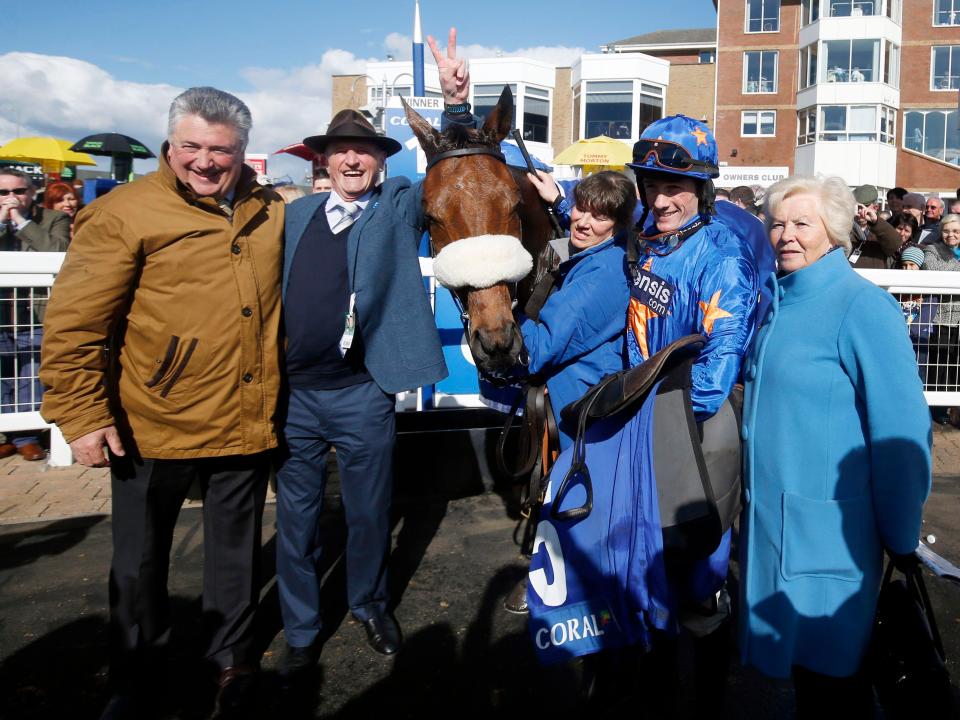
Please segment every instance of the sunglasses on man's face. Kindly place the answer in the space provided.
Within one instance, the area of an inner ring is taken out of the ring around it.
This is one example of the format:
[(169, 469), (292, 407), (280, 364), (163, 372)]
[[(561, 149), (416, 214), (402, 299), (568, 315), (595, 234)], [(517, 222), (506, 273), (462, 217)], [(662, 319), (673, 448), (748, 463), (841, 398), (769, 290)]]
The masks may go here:
[(24, 187), (19, 187), (11, 190), (9, 189), (0, 189), (0, 197), (4, 197), (12, 193), (17, 196), (23, 196), (28, 192), (28, 188)]

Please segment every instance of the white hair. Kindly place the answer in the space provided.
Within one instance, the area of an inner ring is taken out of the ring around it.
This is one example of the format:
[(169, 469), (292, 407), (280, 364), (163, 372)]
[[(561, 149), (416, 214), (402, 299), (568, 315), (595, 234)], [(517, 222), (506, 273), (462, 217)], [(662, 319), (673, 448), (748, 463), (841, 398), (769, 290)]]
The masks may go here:
[(818, 198), (820, 207), (820, 216), (831, 244), (843, 248), (845, 254), (849, 255), (852, 247), (850, 237), (857, 205), (853, 194), (843, 179), (836, 176), (806, 176), (799, 175), (789, 177), (774, 184), (768, 189), (765, 201), (765, 224), (768, 232), (781, 203), (785, 199), (794, 195), (809, 194)]
[(230, 94), (212, 87), (192, 87), (175, 98), (170, 107), (168, 119), (168, 139), (171, 139), (178, 124), (187, 116), (195, 115), (210, 123), (230, 125), (235, 129), (242, 151), (246, 149), (252, 124), (252, 118), (249, 108), (238, 98)]

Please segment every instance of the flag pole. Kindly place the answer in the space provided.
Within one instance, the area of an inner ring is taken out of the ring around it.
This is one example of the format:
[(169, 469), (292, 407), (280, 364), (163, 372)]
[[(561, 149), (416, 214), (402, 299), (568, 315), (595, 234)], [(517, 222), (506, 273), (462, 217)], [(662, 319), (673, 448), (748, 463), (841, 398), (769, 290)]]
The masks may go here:
[(415, 10), (413, 40), (412, 44), (413, 74), (414, 81), (413, 94), (415, 96), (421, 97), (425, 95), (424, 79), (424, 48), (421, 29), (420, 6), (419, 0), (415, 0)]

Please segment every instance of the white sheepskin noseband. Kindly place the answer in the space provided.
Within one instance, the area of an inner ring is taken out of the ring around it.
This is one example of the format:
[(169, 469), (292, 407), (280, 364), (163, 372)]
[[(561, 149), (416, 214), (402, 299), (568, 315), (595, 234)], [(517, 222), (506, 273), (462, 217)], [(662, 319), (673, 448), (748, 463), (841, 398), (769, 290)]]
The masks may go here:
[(517, 237), (503, 235), (483, 235), (456, 240), (443, 248), (434, 258), (433, 271), (438, 282), (448, 288), (472, 287), (480, 289), (490, 287), (501, 282), (518, 282), (532, 271), (533, 261), (531, 255), (525, 250)]

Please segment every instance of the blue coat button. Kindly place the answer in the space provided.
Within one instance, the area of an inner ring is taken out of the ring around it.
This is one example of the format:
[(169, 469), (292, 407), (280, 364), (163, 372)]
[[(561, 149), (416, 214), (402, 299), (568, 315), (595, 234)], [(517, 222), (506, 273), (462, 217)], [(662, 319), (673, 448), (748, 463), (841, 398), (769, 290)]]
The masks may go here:
[(778, 290), (778, 298), (783, 299), (786, 293), (785, 294), (785, 290), (786, 289), (779, 285)]
[(745, 489), (744, 492), (744, 499), (745, 503), (750, 503), (751, 499), (751, 493), (749, 489)]
[(742, 440), (746, 441), (749, 437), (748, 428), (745, 424), (744, 426), (742, 426), (740, 435)]

